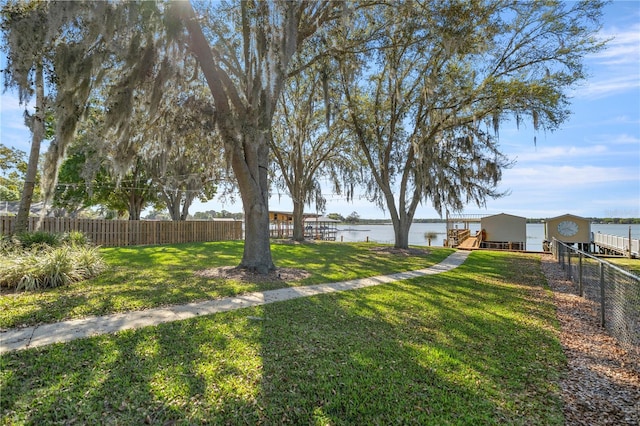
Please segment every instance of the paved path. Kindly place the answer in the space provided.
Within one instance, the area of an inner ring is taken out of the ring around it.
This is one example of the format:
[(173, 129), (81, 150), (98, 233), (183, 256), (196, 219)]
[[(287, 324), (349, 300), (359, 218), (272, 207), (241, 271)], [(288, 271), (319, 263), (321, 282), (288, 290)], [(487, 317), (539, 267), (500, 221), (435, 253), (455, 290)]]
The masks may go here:
[(35, 347), (124, 330), (156, 325), (162, 323), (174, 321), (247, 307), (251, 307), (281, 301), (327, 293), (350, 290), (440, 273), (448, 271), (462, 264), (469, 255), (469, 251), (457, 251), (440, 263), (425, 269), (333, 283), (280, 289), (261, 292), (254, 292), (238, 296), (173, 306), (94, 317), (90, 317), (5, 331), (0, 333), (0, 353)]

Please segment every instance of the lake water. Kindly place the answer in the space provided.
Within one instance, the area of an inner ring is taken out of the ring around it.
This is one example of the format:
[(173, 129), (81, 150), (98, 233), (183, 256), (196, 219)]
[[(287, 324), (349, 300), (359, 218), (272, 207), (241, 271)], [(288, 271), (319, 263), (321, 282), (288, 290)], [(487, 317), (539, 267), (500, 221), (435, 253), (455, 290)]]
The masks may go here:
[[(354, 242), (366, 241), (368, 236), (369, 241), (392, 244), (394, 243), (394, 233), (392, 224), (384, 225), (338, 225), (337, 241)], [(435, 239), (431, 239), (431, 246), (442, 246), (446, 235), (446, 223), (414, 223), (411, 227), (409, 234), (409, 245), (427, 246), (428, 242), (424, 236), (426, 232), (433, 232), (437, 235)], [(542, 245), (544, 238), (544, 224), (540, 223), (526, 224), (527, 250), (534, 251), (542, 251)], [(595, 233), (600, 232), (605, 234), (628, 237), (630, 225), (612, 224), (591, 224), (591, 231)], [(635, 239), (640, 238), (640, 225), (631, 225), (631, 237)], [(473, 236), (480, 228), (480, 223), (471, 223), (469, 227)]]

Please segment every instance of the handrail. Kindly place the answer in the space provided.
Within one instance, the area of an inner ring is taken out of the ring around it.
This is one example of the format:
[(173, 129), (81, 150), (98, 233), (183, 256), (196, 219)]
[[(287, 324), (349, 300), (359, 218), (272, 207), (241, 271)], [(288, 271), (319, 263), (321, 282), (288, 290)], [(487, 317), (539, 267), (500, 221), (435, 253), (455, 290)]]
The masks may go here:
[(599, 233), (594, 233), (594, 244), (625, 253), (629, 253), (639, 255), (640, 253), (640, 239), (631, 239), (624, 237)]

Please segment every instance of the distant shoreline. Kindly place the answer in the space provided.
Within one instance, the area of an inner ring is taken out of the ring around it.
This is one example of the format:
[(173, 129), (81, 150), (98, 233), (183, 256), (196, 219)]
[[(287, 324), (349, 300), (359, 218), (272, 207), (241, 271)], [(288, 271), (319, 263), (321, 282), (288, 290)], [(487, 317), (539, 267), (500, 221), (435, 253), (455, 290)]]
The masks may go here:
[[(585, 217), (593, 224), (609, 224), (632, 225), (640, 224), (640, 218), (601, 218)], [(348, 226), (357, 225), (392, 225), (392, 221), (389, 219), (360, 219), (357, 223), (349, 222), (340, 222), (339, 225), (350, 225)], [(414, 219), (411, 223), (447, 223), (446, 219)], [(525, 223), (545, 223), (546, 219), (542, 218), (527, 218)], [(453, 217), (451, 221), (455, 221)]]

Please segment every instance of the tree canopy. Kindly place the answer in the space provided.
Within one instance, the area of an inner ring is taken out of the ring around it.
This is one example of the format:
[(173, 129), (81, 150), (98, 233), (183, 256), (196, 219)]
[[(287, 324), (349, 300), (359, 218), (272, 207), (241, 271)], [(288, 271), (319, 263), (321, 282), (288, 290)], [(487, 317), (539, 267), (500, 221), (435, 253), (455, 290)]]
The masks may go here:
[[(177, 201), (185, 205), (196, 190), (188, 185), (214, 175), (208, 164), (218, 164), (221, 150), (239, 189), (245, 216), (245, 247), (240, 267), (264, 273), (275, 268), (269, 247), (269, 174), (274, 158), (281, 165), (284, 181), (293, 174), (284, 170), (296, 162), (308, 162), (309, 170), (332, 171), (325, 157), (290, 156), (319, 142), (357, 144), (358, 153), (348, 151), (348, 159), (358, 164), (361, 154), (368, 166), (362, 172), (368, 197), (390, 212), (396, 231), (396, 246), (407, 246), (409, 228), (418, 203), (430, 201), (438, 211), (460, 210), (467, 203), (483, 204), (487, 198), (501, 196), (496, 190), (503, 169), (509, 165), (498, 144), (500, 125), (510, 118), (542, 130), (555, 130), (569, 115), (567, 89), (585, 77), (582, 58), (603, 46), (595, 37), (603, 3), (599, 1), (562, 2), (483, 1), (362, 1), (352, 2), (306, 1), (130, 2), (8, 2), (3, 9), (3, 31), (10, 40), (10, 80), (25, 95), (32, 89), (30, 74), (43, 81), (45, 63), (56, 101), (52, 104), (56, 130), (47, 171), (55, 170), (87, 111), (90, 95), (101, 98), (105, 143), (98, 146), (111, 146), (109, 157), (116, 174), (122, 177), (147, 160), (168, 179), (157, 183), (183, 192), (162, 195), (177, 216)], [(43, 23), (25, 37), (35, 43), (22, 43), (14, 9), (23, 11), (40, 8), (48, 12), (35, 15)], [(306, 177), (303, 195), (290, 194), (305, 201), (318, 190), (317, 180)], [(346, 117), (339, 133), (332, 130), (334, 114)], [(273, 127), (279, 100), (285, 114), (277, 119), (285, 127)], [(182, 161), (203, 165), (186, 173)], [(320, 114), (328, 126), (326, 135), (321, 134)], [(312, 125), (305, 131), (296, 116)], [(310, 98), (319, 109), (307, 108)]]
[(24, 184), (25, 176), (27, 169), (26, 153), (20, 150), (0, 144), (0, 200), (9, 201), (18, 201)]
[(370, 199), (389, 211), (395, 230), (395, 246), (404, 248), (408, 247), (408, 231), (418, 204), (429, 200), (438, 212), (459, 211), (470, 202), (483, 206), (487, 199), (503, 196), (496, 189), (503, 171), (511, 162), (501, 154), (498, 142), (500, 124), (513, 118), (519, 124), (526, 120), (536, 129), (555, 130), (569, 115), (567, 89), (584, 77), (581, 57), (602, 47), (594, 38), (601, 6), (600, 2), (513, 2), (507, 1), (473, 2), (446, 1), (442, 2), (402, 2), (393, 11), (382, 7), (379, 14), (389, 25), (379, 35), (371, 49), (342, 59), (342, 87), (347, 97), (353, 135), (369, 165), (366, 189)]
[[(273, 163), (277, 169), (275, 183), (277, 187), (291, 197), (293, 204), (293, 240), (304, 241), (303, 216), (305, 205), (315, 205), (316, 212), (322, 212), (326, 202), (322, 187), (327, 186), (337, 194), (344, 193), (347, 199), (352, 197), (356, 179), (360, 169), (355, 157), (354, 146), (346, 136), (344, 116), (345, 111), (339, 88), (328, 75), (331, 70), (325, 61), (313, 64), (290, 77), (287, 84), (283, 90), (275, 114), (270, 147), (274, 159)], [(323, 186), (323, 181), (330, 184)]]

